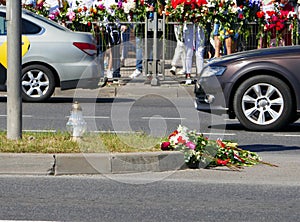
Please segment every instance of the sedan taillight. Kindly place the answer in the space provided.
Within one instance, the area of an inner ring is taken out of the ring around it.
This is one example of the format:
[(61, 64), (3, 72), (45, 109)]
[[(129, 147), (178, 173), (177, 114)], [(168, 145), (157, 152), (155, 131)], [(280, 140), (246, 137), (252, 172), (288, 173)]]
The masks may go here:
[(91, 56), (96, 55), (97, 53), (97, 48), (95, 44), (86, 43), (80, 42), (73, 42), (74, 47), (75, 46), (84, 52)]

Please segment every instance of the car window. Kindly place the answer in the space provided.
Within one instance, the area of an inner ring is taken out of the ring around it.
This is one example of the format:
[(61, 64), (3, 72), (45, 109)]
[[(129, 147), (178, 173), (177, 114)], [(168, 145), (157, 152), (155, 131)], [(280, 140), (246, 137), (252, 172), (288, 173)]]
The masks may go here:
[[(22, 34), (35, 34), (39, 33), (42, 29), (41, 27), (25, 19), (22, 19)], [(59, 29), (62, 30), (66, 31), (70, 31), (70, 30), (48, 19), (25, 10), (23, 10), (23, 13), (28, 14), (50, 25), (54, 26)], [(6, 15), (4, 12), (0, 12), (0, 35), (6, 35), (7, 33), (7, 28)]]
[[(25, 19), (22, 19), (22, 34), (36, 34), (40, 32), (42, 28), (39, 26)], [(0, 13), (0, 35), (6, 35), (7, 33), (7, 26), (6, 17), (5, 13), (1, 12)]]
[(41, 31), (41, 27), (31, 22), (24, 19), (22, 19), (22, 34), (36, 34), (40, 32)]
[(23, 12), (23, 14), (26, 14), (31, 16), (42, 21), (43, 22), (47, 23), (47, 24), (55, 27), (61, 30), (66, 31), (70, 31), (70, 30), (63, 26), (58, 24), (58, 23), (44, 17), (34, 13), (30, 11), (24, 9)]
[(6, 35), (7, 30), (6, 23), (6, 19), (5, 14), (0, 12), (0, 35)]

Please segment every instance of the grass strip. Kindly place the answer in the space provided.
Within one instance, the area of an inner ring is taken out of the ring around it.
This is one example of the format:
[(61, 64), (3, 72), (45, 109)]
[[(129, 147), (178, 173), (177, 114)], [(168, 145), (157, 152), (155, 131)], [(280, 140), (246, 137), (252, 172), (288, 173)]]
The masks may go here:
[(123, 152), (145, 152), (160, 151), (160, 145), (161, 139), (144, 134), (138, 133), (123, 134), (109, 133), (86, 133), (80, 141), (72, 141), (70, 135), (66, 132), (22, 132), (22, 139), (18, 140), (8, 140), (5, 131), (0, 132), (0, 152), (5, 153), (79, 153), (83, 152), (88, 153)]

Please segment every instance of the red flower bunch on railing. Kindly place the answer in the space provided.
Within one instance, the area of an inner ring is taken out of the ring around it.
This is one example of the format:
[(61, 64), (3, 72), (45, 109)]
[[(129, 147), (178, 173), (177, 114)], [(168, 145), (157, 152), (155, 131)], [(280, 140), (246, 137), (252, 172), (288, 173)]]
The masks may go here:
[(207, 9), (206, 4), (207, 6), (207, 1), (205, 0), (171, 0), (168, 4), (166, 8), (166, 14), (169, 18), (169, 19), (173, 21), (182, 23), (186, 22), (199, 23), (203, 23), (207, 22)]

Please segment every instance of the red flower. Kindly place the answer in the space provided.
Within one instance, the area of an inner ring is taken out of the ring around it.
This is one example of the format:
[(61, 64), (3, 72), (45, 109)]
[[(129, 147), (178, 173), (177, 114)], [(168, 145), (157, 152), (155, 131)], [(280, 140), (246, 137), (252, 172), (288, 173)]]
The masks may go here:
[(199, 7), (208, 3), (207, 2), (206, 0), (196, 0), (196, 3), (198, 6)]
[(191, 5), (195, 3), (195, 0), (187, 0), (183, 2), (185, 3), (183, 4), (187, 5)]
[(177, 130), (173, 131), (169, 136), (168, 139), (170, 139), (172, 137), (177, 135), (178, 133), (178, 131)]
[(225, 145), (219, 138), (216, 142), (218, 146), (223, 147), (221, 148), (225, 148)]
[(217, 159), (217, 162), (216, 160), (217, 165), (220, 165), (224, 166), (228, 164), (229, 160), (230, 159), (225, 160)]
[(260, 17), (260, 19), (264, 17), (265, 15), (266, 14), (262, 11), (258, 11), (260, 12), (256, 12), (258, 13), (256, 14), (259, 19)]
[(161, 150), (168, 150), (172, 149), (170, 146), (170, 142), (162, 142), (161, 145)]
[(267, 16), (273, 17), (271, 16), (275, 15), (275, 11), (267, 11), (265, 12), (269, 15)]
[(239, 156), (235, 154), (234, 153), (234, 157), (237, 159), (239, 159), (237, 160), (243, 163), (246, 161), (244, 160)]
[(185, 144), (186, 142), (187, 141), (183, 139), (182, 136), (179, 136), (178, 139), (178, 143)]
[(184, 0), (171, 0), (171, 4), (174, 9), (178, 6), (177, 5), (181, 4), (185, 2)]

